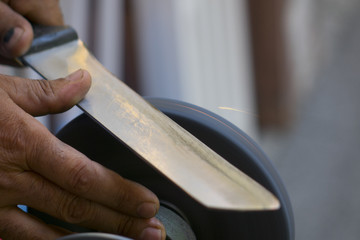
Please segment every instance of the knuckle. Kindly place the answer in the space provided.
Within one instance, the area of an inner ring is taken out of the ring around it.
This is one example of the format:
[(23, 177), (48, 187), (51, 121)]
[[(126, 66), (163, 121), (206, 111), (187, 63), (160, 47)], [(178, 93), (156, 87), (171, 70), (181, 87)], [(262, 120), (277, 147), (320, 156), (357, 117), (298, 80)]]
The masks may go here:
[[(3, 194), (7, 196), (6, 198), (0, 198), (0, 208), (9, 204), (13, 204), (13, 203), (16, 198), (18, 187), (16, 179), (12, 174), (7, 174), (2, 172), (1, 174), (0, 172), (0, 191), (1, 195)], [(1, 165), (0, 167), (1, 169)]]
[(12, 163), (18, 165), (24, 166), (23, 164), (38, 154), (39, 148), (39, 144), (42, 140), (39, 127), (46, 128), (38, 122), (28, 118), (26, 116), (22, 115), (15, 109), (15, 111), (9, 107), (10, 108), (4, 111), (0, 115), (0, 156), (1, 162), (7, 164)]
[(3, 117), (0, 121), (2, 124), (0, 133), (1, 151), (1, 156), (5, 154), (4, 159), (24, 159), (26, 150), (28, 147), (28, 143), (26, 133), (28, 129), (27, 123), (18, 118), (14, 114), (9, 114), (6, 116), (1, 116)]
[[(114, 202), (116, 205), (115, 207), (118, 209), (124, 209), (124, 207), (128, 207), (131, 200), (130, 192), (126, 191), (121, 187), (117, 190), (117, 193), (113, 195), (115, 196)], [(122, 186), (121, 184), (120, 186)]]
[(124, 216), (126, 217), (122, 217), (117, 225), (115, 230), (117, 234), (126, 235), (126, 236), (130, 234), (128, 233), (131, 233), (133, 226), (134, 228), (135, 223), (135, 219), (129, 216)]
[(92, 185), (92, 180), (91, 182), (92, 177), (92, 173), (89, 165), (82, 161), (81, 162), (74, 166), (73, 170), (70, 173), (70, 188), (74, 191), (79, 194), (85, 194), (91, 189)]
[(0, 192), (5, 190), (5, 191), (11, 188), (13, 184), (11, 183), (13, 182), (11, 178), (8, 177), (10, 176), (0, 173)]
[(42, 103), (47, 102), (52, 99), (56, 96), (56, 90), (52, 82), (51, 81), (41, 80), (35, 80), (31, 81), (28, 81), (31, 87), (29, 89), (34, 93), (35, 101)]
[(71, 196), (73, 197), (65, 197), (59, 206), (57, 213), (62, 219), (69, 223), (78, 224), (88, 220), (90, 220), (94, 218), (94, 214), (95, 212), (94, 207), (92, 202), (81, 198), (76, 196)]
[(13, 76), (10, 80), (9, 77), (5, 77), (7, 78), (3, 79), (5, 84), (6, 84), (11, 87), (11, 89), (14, 93), (16, 95), (20, 93), (21, 95), (22, 91), (22, 90), (20, 86), (18, 85), (22, 85), (18, 82), (20, 82), (18, 78), (13, 78)]
[(42, 158), (45, 151), (52, 151), (54, 147), (53, 146), (56, 138), (50, 135), (42, 124), (38, 122), (32, 122), (30, 123), (26, 123), (27, 126), (24, 132), (25, 138), (24, 136), (25, 141), (24, 152), (25, 156), (24, 159), (26, 162), (26, 166), (30, 167), (31, 166), (35, 166), (40, 160)]

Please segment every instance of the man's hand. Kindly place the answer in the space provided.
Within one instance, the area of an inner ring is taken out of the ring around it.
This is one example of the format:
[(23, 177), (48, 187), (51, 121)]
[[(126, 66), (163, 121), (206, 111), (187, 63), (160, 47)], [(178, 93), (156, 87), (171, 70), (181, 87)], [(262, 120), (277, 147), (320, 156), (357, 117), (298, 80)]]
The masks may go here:
[[(159, 201), (155, 195), (143, 186), (125, 179), (114, 172), (103, 167), (69, 146), (63, 143), (55, 137), (41, 124), (33, 116), (62, 112), (68, 109), (82, 99), (90, 87), (91, 83), (89, 73), (83, 70), (79, 70), (66, 78), (51, 81), (39, 80), (32, 80), (0, 75), (0, 238), (7, 239), (54, 239), (69, 232), (46, 224), (17, 208), (17, 204), (23, 204), (51, 215), (65, 221), (101, 231), (115, 233), (139, 239), (165, 239), (165, 231), (163, 225), (154, 217), (159, 207)], [(57, 0), (0, 0), (0, 55), (8, 59), (16, 57), (26, 52), (30, 45), (33, 37), (32, 29), (28, 19), (35, 23), (50, 25), (59, 25), (64, 24)]]
[(31, 80), (0, 75), (0, 237), (6, 239), (28, 239), (36, 236), (36, 239), (54, 239), (67, 232), (49, 226), (16, 208), (16, 204), (23, 204), (39, 210), (66, 221), (102, 231), (116, 233), (135, 238), (147, 237), (151, 239), (161, 239), (154, 236), (164, 234), (164, 229), (161, 223), (154, 216), (158, 210), (159, 204), (157, 197), (151, 192), (142, 186), (124, 179), (114, 172), (103, 167), (54, 137), (44, 126), (31, 116), (64, 111), (80, 100), (89, 89), (91, 82), (88, 72), (80, 70), (65, 78), (52, 81), (38, 80)]
[(38, 0), (0, 0), (0, 38), (1, 42), (0, 49), (0, 55), (9, 59), (12, 58), (17, 57), (25, 53), (31, 44), (33, 37), (33, 31), (31, 26), (27, 19), (28, 19), (35, 23), (46, 25), (63, 25), (62, 13), (57, 0), (48, 0), (44, 1)]

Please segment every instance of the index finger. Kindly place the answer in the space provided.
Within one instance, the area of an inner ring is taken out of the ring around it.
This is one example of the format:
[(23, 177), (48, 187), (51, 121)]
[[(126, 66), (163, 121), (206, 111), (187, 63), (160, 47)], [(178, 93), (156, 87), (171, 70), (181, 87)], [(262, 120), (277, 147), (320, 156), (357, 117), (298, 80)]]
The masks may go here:
[[(60, 8), (57, 0), (49, 0), (45, 1), (35, 0), (0, 0), (0, 56), (11, 59), (20, 56), (26, 52), (30, 46), (33, 38), (33, 30), (28, 20), (32, 21), (32, 22), (44, 25), (63, 25), (63, 20)], [(0, 58), (0, 63), (4, 64), (3, 58)], [(13, 61), (9, 64), (14, 65)]]
[(54, 137), (45, 127), (39, 126), (39, 129), (32, 128), (34, 139), (32, 146), (28, 147), (27, 158), (28, 167), (61, 187), (74, 194), (99, 203), (128, 215), (143, 218), (149, 218), (154, 217), (159, 207), (159, 201), (155, 194), (141, 185), (123, 178), (118, 174), (87, 158), (86, 156)]

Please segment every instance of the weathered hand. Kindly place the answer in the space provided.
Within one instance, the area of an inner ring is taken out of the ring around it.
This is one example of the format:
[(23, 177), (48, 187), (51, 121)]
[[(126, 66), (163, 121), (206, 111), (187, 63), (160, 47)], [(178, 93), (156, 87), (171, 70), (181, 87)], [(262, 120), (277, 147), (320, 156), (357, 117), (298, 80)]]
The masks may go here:
[(69, 146), (63, 143), (50, 133), (44, 126), (31, 116), (64, 111), (72, 106), (84, 96), (90, 87), (91, 81), (88, 72), (79, 70), (66, 78), (52, 81), (38, 80), (31, 80), (0, 75), (0, 238), (9, 239), (28, 239), (34, 237), (38, 239), (54, 239), (66, 233), (60, 229), (49, 226), (18, 209), (16, 204), (23, 204), (47, 213), (62, 220), (102, 231), (116, 233), (135, 238), (160, 239), (160, 234), (165, 238), (164, 228), (160, 222), (153, 217), (157, 212), (159, 205), (157, 197), (151, 192), (142, 186), (124, 179), (114, 172), (103, 167)]
[[(39, 80), (32, 80), (0, 75), (0, 238), (7, 239), (54, 239), (69, 232), (46, 224), (17, 208), (17, 204), (24, 204), (66, 221), (101, 231), (116, 233), (134, 238), (155, 239), (165, 238), (165, 230), (161, 223), (154, 217), (159, 207), (159, 201), (153, 193), (138, 184), (124, 179), (114, 172), (103, 167), (57, 139), (40, 123), (31, 116), (61, 112), (71, 107), (84, 97), (90, 86), (91, 82), (88, 72), (81, 70), (65, 78), (51, 81)], [(10, 59), (19, 56), (28, 50), (33, 37), (32, 27), (28, 21), (48, 25), (59, 25), (63, 24), (60, 8), (57, 0), (0, 0), (0, 63), (8, 63)]]
[(31, 44), (33, 37), (33, 31), (31, 26), (27, 19), (31, 20), (32, 22), (47, 25), (62, 25), (63, 23), (62, 13), (57, 0), (48, 0), (44, 1), (38, 0), (0, 0), (0, 54), (2, 57), (0, 60), (1, 63), (7, 63), (12, 58), (17, 57), (25, 53)]

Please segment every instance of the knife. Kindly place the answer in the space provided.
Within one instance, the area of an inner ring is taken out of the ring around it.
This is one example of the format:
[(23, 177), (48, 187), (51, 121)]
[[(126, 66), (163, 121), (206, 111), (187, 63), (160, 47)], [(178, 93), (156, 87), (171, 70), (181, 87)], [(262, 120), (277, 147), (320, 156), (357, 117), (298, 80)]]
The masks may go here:
[(34, 39), (30, 50), (23, 56), (18, 59), (25, 65), (30, 66), (45, 79), (55, 79), (63, 77), (80, 68), (88, 70), (92, 77), (92, 85), (86, 96), (77, 106), (121, 141), (145, 161), (164, 175), (193, 198), (208, 208), (245, 211), (254, 210), (274, 210), (280, 207), (278, 199), (266, 189), (224, 159), (169, 118), (151, 105), (139, 95), (110, 73), (87, 49), (83, 42), (79, 39), (75, 30), (68, 26), (56, 27), (33, 25), (34, 31)]

